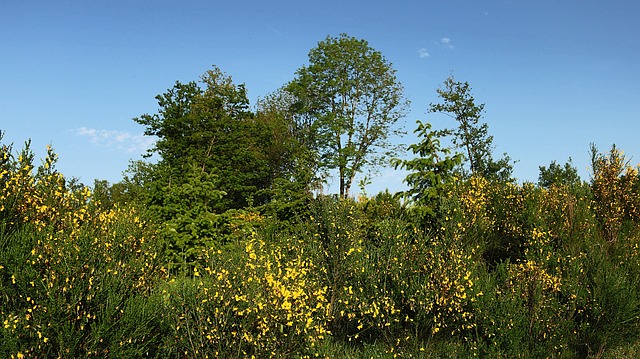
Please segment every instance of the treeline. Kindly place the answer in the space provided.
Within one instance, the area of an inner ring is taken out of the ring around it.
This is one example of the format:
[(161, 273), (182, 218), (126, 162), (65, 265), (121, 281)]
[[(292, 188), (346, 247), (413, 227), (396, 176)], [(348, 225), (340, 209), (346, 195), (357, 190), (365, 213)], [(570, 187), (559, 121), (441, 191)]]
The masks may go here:
[[(449, 77), (438, 91), (439, 102), (430, 105), (428, 112), (450, 115), (452, 128), (435, 129), (427, 120), (417, 123), (418, 142), (407, 147), (414, 158), (402, 159), (394, 137), (403, 134), (398, 124), (408, 104), (391, 64), (365, 41), (343, 35), (324, 39), (309, 54), (309, 64), (298, 69), (293, 80), (251, 108), (244, 87), (216, 68), (206, 72), (198, 82), (178, 83), (158, 98), (159, 111), (134, 119), (158, 140), (146, 160), (134, 161), (120, 183), (96, 182), (91, 190), (55, 170), (56, 155), (51, 149), (38, 167), (28, 144), (17, 153), (9, 143), (0, 146), (0, 357), (37, 357), (425, 357), (637, 357), (640, 353), (640, 176), (617, 147), (603, 153), (591, 145), (591, 179), (583, 182), (570, 162), (540, 167), (539, 182), (519, 184), (512, 176), (513, 161), (506, 154), (496, 160), (487, 124), (482, 122), (484, 105), (476, 103), (469, 84)], [(368, 174), (384, 163), (407, 170), (408, 191), (351, 198), (355, 176)], [(330, 172), (338, 175), (339, 194), (317, 195)]]

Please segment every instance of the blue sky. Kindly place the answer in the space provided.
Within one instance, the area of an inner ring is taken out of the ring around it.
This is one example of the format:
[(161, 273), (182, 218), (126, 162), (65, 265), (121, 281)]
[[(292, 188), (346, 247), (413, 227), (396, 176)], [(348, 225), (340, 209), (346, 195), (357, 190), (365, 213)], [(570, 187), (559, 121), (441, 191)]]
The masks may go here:
[[(591, 141), (604, 152), (615, 142), (635, 164), (640, 162), (640, 26), (640, 3), (636, 0), (558, 0), (338, 1), (145, 1), (29, 1), (3, 0), (0, 4), (0, 129), (6, 132), (4, 142), (14, 142), (17, 148), (30, 137), (37, 155), (42, 156), (46, 145), (51, 143), (60, 157), (57, 169), (90, 185), (95, 178), (118, 182), (130, 159), (137, 159), (152, 142), (141, 134), (145, 130), (131, 119), (158, 110), (154, 97), (178, 82), (197, 80), (214, 63), (239, 83), (246, 83), (252, 103), (294, 78), (294, 71), (306, 63), (308, 51), (326, 37), (344, 33), (366, 40), (392, 63), (412, 105), (403, 122), (408, 133), (413, 131), (417, 118), (431, 122), (438, 128), (454, 125), (449, 118), (426, 114), (429, 103), (438, 101), (435, 91), (449, 75), (471, 84), (477, 102), (486, 103), (484, 121), (488, 123), (498, 156), (505, 151), (516, 161), (515, 174), (520, 180), (537, 181), (539, 165), (547, 165), (553, 160), (563, 163), (571, 156), (583, 179), (588, 179), (588, 152)], [(384, 169), (367, 190), (371, 194), (387, 187), (394, 191), (402, 187), (403, 174)], [(416, 139), (410, 135), (398, 142), (413, 143)]]

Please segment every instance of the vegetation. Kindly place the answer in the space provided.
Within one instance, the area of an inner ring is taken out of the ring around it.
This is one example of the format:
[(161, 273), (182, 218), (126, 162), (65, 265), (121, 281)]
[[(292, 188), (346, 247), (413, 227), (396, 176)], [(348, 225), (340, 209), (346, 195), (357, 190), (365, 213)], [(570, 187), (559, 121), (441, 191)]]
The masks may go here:
[(484, 104), (476, 104), (472, 94), (470, 85), (466, 82), (455, 81), (454, 77), (448, 77), (444, 83), (444, 88), (438, 89), (437, 92), (444, 103), (430, 104), (429, 113), (443, 113), (454, 119), (458, 124), (457, 128), (441, 130), (443, 134), (450, 135), (453, 143), (457, 148), (463, 150), (468, 167), (458, 169), (465, 176), (476, 175), (491, 179), (504, 180), (509, 180), (513, 169), (510, 157), (505, 154), (502, 159), (495, 161), (493, 157), (493, 136), (488, 134), (488, 124), (479, 122), (484, 111)]
[(558, 186), (565, 185), (573, 186), (575, 185), (579, 185), (581, 181), (577, 169), (572, 164), (571, 157), (569, 160), (564, 166), (560, 166), (556, 161), (552, 161), (548, 168), (544, 166), (539, 166), (540, 173), (538, 183), (538, 185), (545, 188), (549, 188), (554, 185)]
[[(451, 138), (465, 133), (433, 129), (429, 122), (418, 121), (419, 143), (408, 146), (414, 158), (393, 160), (394, 167), (408, 169), (406, 193), (348, 197), (351, 172), (346, 172), (344, 191), (336, 195), (311, 194), (319, 182), (329, 147), (311, 146), (327, 131), (319, 125), (333, 116), (298, 107), (302, 98), (286, 87), (263, 99), (254, 112), (250, 110), (243, 85), (237, 85), (217, 68), (206, 73), (200, 83), (179, 84), (158, 98), (160, 111), (135, 119), (159, 139), (154, 151), (158, 162), (134, 161), (120, 184), (97, 181), (91, 189), (56, 171), (56, 155), (52, 148), (37, 166), (28, 141), (20, 151), (0, 141), (0, 358), (154, 357), (158, 358), (383, 357), (437, 358), (441, 357), (536, 358), (637, 357), (640, 352), (640, 175), (618, 148), (602, 153), (592, 144), (591, 180), (582, 182), (571, 164), (541, 167), (539, 184), (519, 183), (511, 177), (509, 160), (493, 162), (487, 126), (477, 126), (477, 116), (466, 112), (459, 119), (474, 136)], [(446, 80), (453, 92), (438, 92), (450, 105), (472, 100), (467, 85)], [(344, 36), (325, 40), (318, 47), (354, 46), (381, 60), (378, 54), (362, 41)], [(334, 125), (340, 139), (348, 138), (350, 125)], [(451, 141), (453, 148), (441, 146), (442, 139)], [(391, 135), (389, 126), (377, 129)], [(447, 112), (458, 110), (432, 107)]]
[(404, 98), (402, 86), (395, 77), (395, 71), (379, 52), (370, 47), (367, 42), (343, 34), (336, 38), (328, 37), (309, 53), (310, 64), (299, 69), (296, 78), (286, 86), (286, 90), (293, 95), (296, 108), (311, 120), (310, 127), (316, 135), (311, 145), (319, 151), (320, 167), (328, 170), (337, 169), (341, 197), (347, 198), (355, 176), (367, 167), (374, 169), (384, 163), (386, 157), (396, 155), (396, 149), (388, 140), (389, 136), (401, 133), (394, 125), (403, 115), (404, 109), (408, 103)]
[(451, 156), (451, 148), (442, 148), (440, 142), (443, 132), (432, 130), (431, 124), (418, 121), (418, 127), (414, 132), (422, 138), (420, 143), (410, 145), (409, 148), (416, 157), (409, 160), (394, 159), (392, 162), (396, 168), (400, 167), (412, 172), (406, 177), (405, 182), (409, 185), (410, 189), (401, 195), (420, 205), (419, 208), (425, 211), (432, 217), (436, 215), (438, 203), (456, 179), (455, 169), (462, 163), (463, 156), (459, 153)]

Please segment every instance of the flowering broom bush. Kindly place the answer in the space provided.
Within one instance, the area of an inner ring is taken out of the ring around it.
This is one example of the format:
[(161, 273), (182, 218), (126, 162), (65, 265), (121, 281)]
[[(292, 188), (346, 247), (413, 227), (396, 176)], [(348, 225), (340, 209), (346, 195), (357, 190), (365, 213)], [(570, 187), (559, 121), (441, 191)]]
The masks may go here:
[[(0, 357), (75, 357), (115, 355), (127, 353), (138, 355), (153, 351), (157, 343), (153, 334), (155, 318), (130, 312), (147, 306), (144, 300), (156, 281), (165, 276), (146, 226), (133, 209), (116, 207), (106, 211), (98, 211), (90, 200), (90, 189), (71, 183), (54, 169), (56, 157), (50, 148), (43, 164), (34, 170), (32, 163), (34, 157), (27, 146), (16, 159), (9, 159), (10, 153), (5, 145), (3, 154), (2, 185), (0, 196), (1, 217), (0, 224), (0, 316), (2, 320), (0, 331)], [(133, 351), (126, 351), (134, 345)]]
[[(640, 233), (635, 212), (639, 177), (616, 152), (599, 156), (591, 184), (554, 184), (545, 189), (531, 185), (490, 181), (480, 177), (458, 179), (446, 186), (427, 221), (420, 209), (404, 204), (389, 193), (356, 201), (320, 196), (299, 219), (282, 222), (248, 208), (220, 214), (214, 232), (199, 226), (197, 246), (184, 241), (168, 247), (165, 232), (174, 224), (187, 231), (201, 215), (179, 217), (181, 222), (152, 223), (128, 205), (98, 203), (88, 188), (69, 180), (55, 170), (56, 155), (51, 149), (38, 167), (28, 146), (14, 155), (11, 146), (0, 146), (0, 358), (142, 357), (181, 358), (204, 357), (445, 357), (588, 357), (627, 350), (633, 357), (633, 344), (640, 334)], [(192, 188), (198, 196), (209, 196)]]

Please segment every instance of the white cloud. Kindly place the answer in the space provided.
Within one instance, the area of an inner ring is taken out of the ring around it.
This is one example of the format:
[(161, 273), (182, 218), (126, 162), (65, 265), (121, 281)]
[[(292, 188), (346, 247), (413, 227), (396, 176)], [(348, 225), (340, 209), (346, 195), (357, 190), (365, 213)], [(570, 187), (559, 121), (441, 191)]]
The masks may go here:
[(421, 58), (425, 58), (430, 57), (430, 54), (428, 53), (426, 48), (422, 48), (418, 50), (419, 56)]
[(444, 37), (440, 39), (440, 44), (446, 48), (451, 49), (455, 48), (454, 47), (451, 42), (451, 39), (447, 37)]
[(103, 147), (115, 148), (119, 150), (123, 150), (129, 153), (138, 153), (143, 152), (152, 147), (156, 140), (155, 138), (139, 134), (132, 134), (128, 132), (112, 130), (98, 129), (84, 127), (73, 130), (76, 135), (88, 138), (91, 143)]

